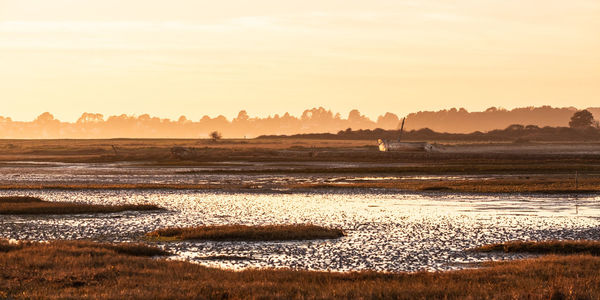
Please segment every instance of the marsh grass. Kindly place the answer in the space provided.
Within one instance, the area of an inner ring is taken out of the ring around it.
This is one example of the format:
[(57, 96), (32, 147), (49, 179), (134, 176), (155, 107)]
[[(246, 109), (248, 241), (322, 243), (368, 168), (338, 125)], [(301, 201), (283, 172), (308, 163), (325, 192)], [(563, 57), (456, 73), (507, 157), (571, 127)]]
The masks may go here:
[(326, 239), (332, 239), (341, 237), (345, 235), (341, 229), (334, 229), (308, 224), (300, 224), (296, 225), (271, 225), (257, 226), (235, 225), (200, 226), (196, 227), (175, 227), (160, 229), (154, 231), (147, 234), (150, 239), (165, 241), (198, 240), (227, 241), (265, 241), (288, 240), (303, 240)]
[(392, 273), (361, 272), (339, 273), (289, 270), (255, 269), (234, 271), (204, 267), (193, 263), (135, 256), (92, 242), (59, 242), (39, 243), (29, 242), (19, 248), (0, 253), (0, 298), (17, 299), (78, 299), (82, 298), (109, 299), (278, 299), (489, 299), (598, 299), (600, 295), (600, 257), (586, 255), (552, 256), (516, 261), (486, 263), (483, 268), (466, 270), (442, 272)]
[(5, 197), (0, 197), (0, 204), (9, 203), (40, 203), (45, 202), (41, 199), (36, 197), (24, 196), (7, 196)]
[[(307, 189), (325, 189), (376, 188), (411, 191), (450, 192), (483, 193), (551, 193), (555, 194), (572, 193), (585, 194), (600, 193), (600, 176), (580, 177), (576, 186), (573, 176), (563, 174), (562, 176), (547, 176), (541, 175), (531, 176), (527, 175), (515, 178), (504, 178), (457, 180), (450, 179), (441, 181), (429, 180), (407, 179), (344, 183), (302, 183), (278, 184), (273, 186), (300, 190)], [(257, 188), (251, 184), (150, 184), (142, 183), (128, 184), (80, 183), (48, 183), (44, 184), (14, 183), (0, 184), (0, 190), (21, 189), (35, 190), (54, 189), (83, 190), (106, 189), (120, 190), (127, 189), (141, 189), (146, 190), (150, 189), (197, 190), (225, 189), (230, 190), (245, 190)]]
[(108, 213), (112, 213), (128, 211), (142, 211), (161, 210), (161, 208), (155, 205), (144, 204), (142, 205), (100, 205), (84, 204), (68, 202), (48, 202), (36, 197), (31, 197), (12, 196), (8, 197), (0, 197), (0, 215), (45, 215), (68, 214)]
[(48, 242), (16, 241), (11, 241), (4, 239), (0, 239), (0, 252), (8, 252), (25, 249), (34, 248), (40, 248), (61, 249), (65, 251), (74, 249), (95, 250), (99, 249), (112, 251), (119, 254), (135, 256), (144, 256), (148, 257), (159, 256), (166, 256), (171, 255), (171, 253), (154, 246), (148, 245), (141, 243), (101, 243), (92, 241), (82, 240), (77, 241), (59, 240)]
[(473, 249), (471, 251), (484, 252), (494, 252), (517, 253), (548, 254), (590, 254), (596, 256), (600, 256), (600, 241), (582, 240), (567, 240), (563, 241), (555, 240), (549, 241), (513, 241), (502, 243), (486, 245)]
[(591, 194), (600, 192), (600, 177), (591, 177), (580, 179), (577, 186), (572, 178), (564, 177), (543, 177), (525, 178), (511, 178), (460, 180), (445, 180), (441, 181), (427, 180), (402, 180), (382, 182), (359, 182), (339, 184), (338, 183), (296, 184), (289, 185), (290, 188), (297, 189), (336, 188), (377, 188), (392, 189), (408, 191), (443, 192), (487, 193), (540, 193), (563, 194)]
[(14, 250), (21, 249), (25, 244), (26, 246), (27, 242), (19, 242), (11, 241), (3, 239), (0, 239), (0, 252), (6, 252)]

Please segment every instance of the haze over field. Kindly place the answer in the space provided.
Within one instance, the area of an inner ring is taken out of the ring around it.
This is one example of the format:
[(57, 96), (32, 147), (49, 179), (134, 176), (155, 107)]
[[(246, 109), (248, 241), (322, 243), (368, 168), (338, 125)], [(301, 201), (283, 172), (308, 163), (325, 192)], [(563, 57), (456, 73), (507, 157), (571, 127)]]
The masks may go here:
[[(389, 112), (372, 120), (357, 110), (352, 110), (346, 117), (321, 107), (305, 110), (301, 116), (293, 116), (288, 113), (261, 118), (249, 115), (244, 109), (234, 119), (228, 119), (221, 115), (212, 118), (206, 115), (198, 120), (191, 120), (182, 115), (177, 120), (163, 119), (145, 114), (137, 116), (129, 115), (106, 116), (96, 113), (83, 113), (76, 122), (63, 122), (47, 112), (28, 122), (13, 121), (10, 117), (0, 117), (0, 138), (188, 138), (208, 138), (210, 132), (217, 131), (227, 138), (256, 137), (262, 135), (287, 135), (313, 133), (336, 133), (343, 130), (376, 129), (394, 130), (400, 128), (402, 116)], [(568, 127), (570, 118), (578, 110), (572, 107), (564, 108), (554, 108), (546, 106), (537, 108), (529, 107), (509, 110), (492, 107), (480, 112), (469, 112), (463, 108), (437, 111), (426, 111), (409, 114), (406, 118), (406, 130), (428, 128), (438, 132), (459, 133), (484, 132), (496, 129), (503, 129), (513, 124), (559, 127)], [(596, 120), (600, 119), (600, 108), (587, 108), (595, 116)]]
[(271, 0), (229, 1), (65, 0), (0, 0), (0, 84), (1, 114), (20, 121), (31, 120), (45, 111), (52, 112), (59, 120), (75, 122), (83, 112), (96, 112), (105, 115), (149, 115), (175, 120), (182, 114), (193, 120), (221, 114), (232, 120), (242, 108), (252, 116), (265, 117), (286, 112), (299, 117), (306, 108), (323, 106), (345, 116), (355, 107), (372, 120), (388, 111), (403, 115), (413, 112), (464, 107), (470, 111), (480, 111), (492, 106), (509, 108), (540, 105), (588, 107), (597, 105), (600, 94), (600, 4), (597, 0), (549, 1), (418, 1), (407, 0), (345, 1), (277, 1)]

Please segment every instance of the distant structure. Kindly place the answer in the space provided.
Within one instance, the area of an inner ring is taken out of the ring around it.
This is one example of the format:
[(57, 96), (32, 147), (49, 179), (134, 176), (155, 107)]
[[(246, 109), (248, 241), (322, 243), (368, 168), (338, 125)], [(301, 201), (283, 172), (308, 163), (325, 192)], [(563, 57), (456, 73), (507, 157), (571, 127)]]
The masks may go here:
[(422, 152), (420, 151), (429, 152), (435, 150), (434, 146), (426, 142), (401, 142), (401, 139), (405, 122), (405, 117), (402, 120), (400, 134), (397, 141), (390, 140), (378, 139), (379, 150), (383, 152), (395, 151), (416, 152)]

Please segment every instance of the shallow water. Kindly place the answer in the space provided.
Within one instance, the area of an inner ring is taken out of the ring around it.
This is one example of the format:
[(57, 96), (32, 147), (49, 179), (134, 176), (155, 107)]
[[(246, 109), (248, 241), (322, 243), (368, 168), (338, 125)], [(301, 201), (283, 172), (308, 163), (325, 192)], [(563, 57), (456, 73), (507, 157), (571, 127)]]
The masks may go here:
[[(1, 191), (0, 195), (14, 194), (40, 196), (49, 201), (74, 201), (98, 204), (151, 203), (165, 207), (169, 211), (142, 213), (132, 212), (102, 215), (46, 216), (0, 216), (0, 237), (6, 238), (39, 240), (60, 239), (95, 239), (109, 241), (139, 241), (145, 233), (165, 226), (189, 226), (207, 224), (277, 224), (306, 223), (343, 228), (348, 236), (335, 240), (280, 242), (190, 242), (162, 243), (158, 245), (175, 253), (174, 259), (185, 259), (212, 266), (231, 268), (260, 267), (287, 267), (304, 269), (341, 271), (354, 270), (404, 271), (458, 269), (479, 261), (523, 257), (518, 255), (486, 254), (469, 253), (464, 250), (480, 245), (511, 240), (582, 239), (600, 239), (600, 195), (577, 199), (568, 195), (554, 196), (532, 195), (479, 195), (436, 193), (401, 193), (375, 189), (354, 189), (298, 193), (264, 193), (178, 190), (98, 190), (76, 191), (53, 190), (41, 191)], [(211, 259), (211, 256), (230, 256), (230, 259)]]
[[(336, 169), (343, 168), (368, 168), (405, 166), (407, 164), (351, 163), (303, 162), (299, 163), (270, 163), (232, 162), (209, 164), (199, 167), (159, 167), (127, 162), (123, 163), (73, 163), (51, 162), (0, 162), (0, 183), (8, 185), (13, 184), (34, 185), (47, 184), (171, 184), (225, 186), (250, 186), (263, 189), (281, 189), (288, 185), (299, 184), (320, 184), (324, 183), (347, 184), (362, 182), (396, 182), (402, 180), (437, 181), (448, 180), (475, 180), (501, 178), (540, 176), (538, 174), (515, 175), (507, 174), (463, 175), (423, 175), (359, 174), (336, 173)], [(296, 169), (305, 169), (309, 168), (325, 169), (329, 172), (312, 174), (300, 173), (292, 173)], [(235, 172), (262, 171), (265, 173), (245, 173), (231, 174)], [(553, 175), (543, 175), (548, 177)]]

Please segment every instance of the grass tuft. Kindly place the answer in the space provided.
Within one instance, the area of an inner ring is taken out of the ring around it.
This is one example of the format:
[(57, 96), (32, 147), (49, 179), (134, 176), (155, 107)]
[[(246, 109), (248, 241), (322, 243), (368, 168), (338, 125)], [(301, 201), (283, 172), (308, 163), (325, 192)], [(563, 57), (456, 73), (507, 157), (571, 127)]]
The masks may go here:
[(117, 253), (126, 255), (135, 256), (149, 257), (158, 256), (167, 256), (171, 255), (171, 253), (154, 246), (147, 245), (142, 243), (120, 243), (116, 244), (108, 243), (99, 243), (88, 241), (63, 241), (62, 244), (67, 246), (83, 248), (85, 247), (90, 248), (97, 248), (109, 250), (113, 251)]
[(100, 205), (84, 204), (68, 202), (48, 202), (39, 198), (29, 197), (12, 196), (10, 197), (0, 197), (0, 215), (45, 215), (68, 214), (108, 213), (112, 213), (128, 211), (141, 211), (162, 210), (160, 206), (146, 204), (140, 205)]
[(24, 241), (11, 241), (3, 239), (0, 239), (0, 252), (7, 252), (31, 248), (49, 248), (53, 249), (58, 248), (65, 250), (72, 249), (102, 249), (112, 251), (116, 253), (125, 255), (150, 257), (157, 256), (169, 256), (171, 253), (154, 246), (147, 245), (142, 243), (120, 243), (116, 244), (112, 243), (101, 243), (90, 241), (52, 241), (47, 243)]
[(7, 203), (36, 203), (45, 202), (41, 199), (36, 197), (24, 196), (7, 196), (5, 197), (0, 197), (0, 204)]
[(4, 239), (0, 239), (0, 252), (7, 252), (20, 249), (24, 247), (29, 242), (21, 242), (11, 241)]
[(600, 241), (580, 240), (566, 240), (564, 241), (553, 240), (549, 241), (513, 241), (502, 243), (486, 245), (473, 249), (473, 251), (482, 252), (495, 252), (518, 253), (549, 254), (561, 254), (565, 255), (574, 254), (589, 254), (597, 256), (600, 256)]
[(167, 241), (194, 240), (233, 241), (264, 241), (287, 240), (302, 240), (325, 239), (339, 238), (345, 235), (341, 229), (333, 229), (309, 224), (303, 225), (273, 225), (257, 226), (235, 225), (202, 226), (194, 227), (176, 227), (160, 229), (147, 234), (147, 236), (153, 239)]

